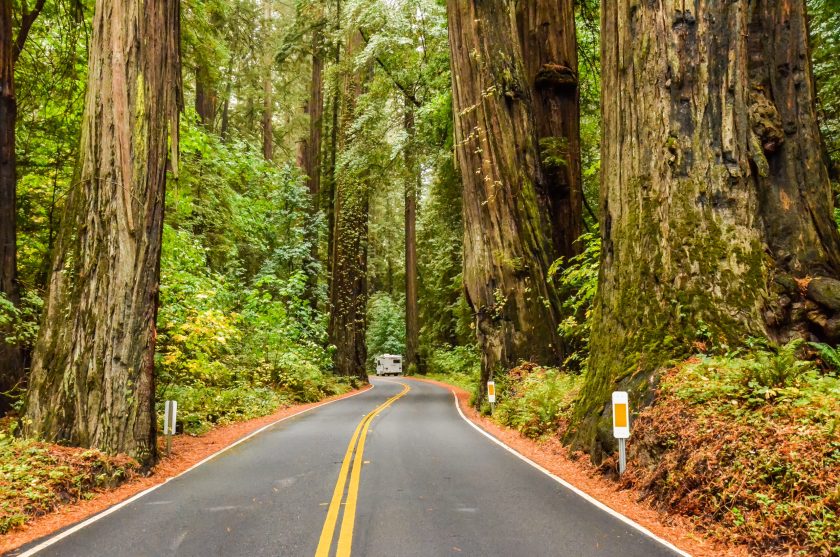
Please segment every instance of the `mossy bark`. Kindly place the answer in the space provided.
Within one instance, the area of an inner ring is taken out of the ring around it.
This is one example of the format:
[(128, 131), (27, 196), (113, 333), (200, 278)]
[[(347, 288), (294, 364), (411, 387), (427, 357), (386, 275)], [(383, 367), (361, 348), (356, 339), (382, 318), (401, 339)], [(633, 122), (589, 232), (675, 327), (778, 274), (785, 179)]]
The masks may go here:
[(582, 233), (583, 194), (580, 155), (580, 119), (577, 46), (573, 0), (530, 0), (518, 2), (516, 6), (517, 30), (522, 49), (526, 80), (531, 88), (532, 104), (544, 181), (538, 193), (543, 204), (551, 209), (551, 236), (556, 256), (571, 257), (580, 251), (576, 241)]
[(822, 159), (815, 110), (804, 0), (762, 0), (753, 2), (697, 3), (610, 0), (602, 3), (602, 104), (603, 116), (601, 217), (603, 246), (588, 375), (576, 413), (579, 422), (569, 439), (598, 458), (613, 446), (607, 402), (612, 390), (629, 390), (635, 409), (650, 401), (658, 368), (693, 351), (695, 341), (718, 347), (735, 347), (751, 336), (782, 342), (798, 336), (836, 341), (820, 323), (838, 317), (831, 308), (806, 298), (796, 279), (837, 276), (840, 265), (840, 241), (832, 217), (832, 193)]
[[(335, 373), (344, 376), (355, 376), (366, 382), (366, 366), (367, 355), (366, 340), (367, 272), (368, 244), (369, 186), (365, 174), (339, 168), (335, 176), (334, 207), (334, 224), (331, 260), (332, 278), (330, 288), (330, 341), (336, 348), (334, 359)], [(340, 154), (353, 139), (352, 124), (356, 116), (356, 100), (362, 92), (363, 70), (346, 74), (342, 87), (337, 150)], [(361, 48), (363, 43), (361, 35), (357, 30), (350, 34), (345, 58), (351, 59)]]
[(26, 434), (51, 441), (99, 448), (110, 453), (127, 453), (148, 464), (155, 459), (154, 368), (155, 332), (167, 158), (171, 136), (172, 154), (177, 153), (177, 121), (180, 98), (179, 3), (168, 0), (98, 0), (95, 7), (86, 101), (82, 124), (80, 158), (55, 246), (44, 314), (34, 353), (26, 413)]
[(540, 200), (539, 191), (544, 191), (545, 183), (540, 166), (530, 87), (525, 76), (521, 50), (514, 24), (514, 2), (507, 0), (448, 0), (448, 11), (455, 120), (456, 153), (463, 180), (464, 239), (464, 284), (468, 301), (474, 313), (476, 330), (482, 350), (482, 383), (495, 373), (527, 360), (545, 364), (558, 364), (561, 345), (557, 335), (559, 301), (546, 282), (547, 269), (553, 259), (550, 210)]

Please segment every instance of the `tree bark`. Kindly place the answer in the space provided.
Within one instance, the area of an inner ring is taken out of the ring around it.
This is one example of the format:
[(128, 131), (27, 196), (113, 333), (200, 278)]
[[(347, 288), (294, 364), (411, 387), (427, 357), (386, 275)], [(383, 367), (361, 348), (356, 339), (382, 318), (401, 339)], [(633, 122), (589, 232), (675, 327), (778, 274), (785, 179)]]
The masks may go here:
[(79, 162), (55, 246), (44, 315), (34, 353), (27, 403), (27, 434), (55, 442), (97, 447), (110, 453), (125, 452), (148, 464), (155, 460), (154, 365), (155, 333), (167, 158), (171, 138), (172, 168), (177, 169), (177, 122), (180, 97), (179, 3), (168, 0), (96, 0)]
[(726, 349), (753, 335), (781, 343), (798, 336), (837, 342), (840, 304), (840, 238), (832, 218), (832, 193), (820, 152), (804, 0), (767, 0), (687, 4), (610, 1), (602, 2), (603, 131), (602, 154), (602, 262), (595, 306), (589, 370), (576, 416), (583, 420), (569, 438), (598, 459), (613, 446), (607, 401), (612, 390), (629, 390), (635, 409), (650, 401), (658, 367), (689, 354), (695, 341)]
[[(334, 362), (336, 374), (344, 376), (355, 376), (366, 382), (366, 362), (367, 358), (366, 337), (367, 277), (369, 190), (365, 174), (345, 169), (337, 173), (335, 186), (334, 231), (332, 251), (332, 270), (330, 328), (330, 338), (336, 349)], [(355, 117), (356, 100), (362, 92), (362, 71), (347, 73), (344, 80), (339, 131), (339, 153), (353, 140), (351, 127)], [(361, 33), (353, 31), (348, 41), (347, 58), (352, 57), (362, 47)]]
[(583, 196), (580, 154), (580, 120), (577, 47), (574, 6), (573, 0), (530, 0), (518, 2), (516, 10), (518, 33), (522, 51), (526, 78), (531, 90), (532, 104), (544, 181), (538, 193), (542, 202), (551, 209), (551, 236), (556, 256), (571, 257), (580, 252), (575, 240), (583, 233)]
[(405, 127), (409, 139), (405, 150), (405, 162), (407, 171), (405, 189), (405, 310), (406, 348), (405, 359), (406, 369), (409, 374), (414, 374), (420, 372), (419, 351), (418, 285), (417, 262), (417, 245), (416, 220), (418, 185), (420, 178), (420, 168), (414, 151), (415, 125), (414, 108), (406, 102)]
[(448, 9), (455, 122), (456, 152), (463, 179), (464, 222), (464, 283), (468, 301), (475, 315), (478, 339), (482, 349), (482, 384), (493, 375), (525, 360), (554, 365), (559, 362), (560, 345), (557, 333), (559, 303), (546, 282), (547, 270), (552, 260), (551, 221), (548, 208), (540, 204), (538, 191), (544, 191), (544, 180), (540, 168), (530, 91), (524, 72), (521, 53), (513, 24), (512, 3), (508, 0), (449, 0)]

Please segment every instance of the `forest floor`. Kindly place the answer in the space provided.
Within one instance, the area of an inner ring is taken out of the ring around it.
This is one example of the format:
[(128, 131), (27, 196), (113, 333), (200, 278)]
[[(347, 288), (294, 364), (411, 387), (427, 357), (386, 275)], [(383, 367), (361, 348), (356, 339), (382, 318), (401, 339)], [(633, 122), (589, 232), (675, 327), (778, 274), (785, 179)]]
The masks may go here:
[[(330, 402), (358, 394), (371, 387), (367, 387), (327, 398), (317, 402), (283, 407), (268, 415), (246, 421), (220, 426), (200, 436), (178, 435), (173, 438), (171, 455), (163, 457), (148, 475), (140, 475), (135, 462), (125, 457), (108, 457), (97, 451), (63, 447), (42, 443), (16, 444), (17, 450), (6, 459), (4, 453), (0, 455), (0, 473), (4, 479), (0, 483), (0, 521), (10, 521), (9, 531), (0, 536), (0, 555), (4, 553), (88, 518), (143, 491), (150, 489), (185, 471), (249, 435), (278, 421)], [(33, 473), (32, 465), (41, 468), (32, 486), (17, 489), (9, 479), (25, 460), (30, 465), (26, 473), (31, 478)], [(160, 451), (164, 454), (164, 441), (159, 439)]]
[(654, 508), (644, 500), (644, 493), (640, 490), (623, 487), (603, 474), (603, 469), (593, 466), (583, 453), (572, 453), (555, 437), (539, 440), (530, 439), (514, 429), (502, 426), (489, 417), (482, 415), (469, 404), (471, 393), (459, 386), (437, 380), (415, 377), (411, 379), (435, 383), (450, 389), (456, 395), (460, 408), (466, 417), (487, 432), (532, 461), (604, 504), (636, 522), (656, 535), (695, 557), (744, 557), (752, 555), (747, 547), (730, 544), (712, 538), (702, 532), (688, 517), (663, 512)]

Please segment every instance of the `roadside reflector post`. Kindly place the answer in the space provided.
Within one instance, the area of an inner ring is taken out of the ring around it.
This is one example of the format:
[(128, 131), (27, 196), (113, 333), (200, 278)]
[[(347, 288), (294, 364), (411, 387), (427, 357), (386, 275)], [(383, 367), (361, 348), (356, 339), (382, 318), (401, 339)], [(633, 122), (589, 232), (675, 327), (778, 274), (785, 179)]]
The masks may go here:
[(171, 400), (165, 402), (164, 430), (163, 432), (166, 438), (166, 453), (168, 457), (171, 452), (171, 441), (172, 437), (176, 432), (177, 406), (177, 401)]
[(626, 466), (626, 441), (630, 436), (630, 427), (629, 404), (628, 393), (623, 391), (617, 391), (612, 393), (613, 435), (618, 440), (619, 452), (619, 476), (624, 473)]
[(488, 381), (487, 385), (488, 401), (491, 407), (491, 416), (494, 412), (494, 408), (496, 400), (496, 394), (495, 385), (494, 381)]

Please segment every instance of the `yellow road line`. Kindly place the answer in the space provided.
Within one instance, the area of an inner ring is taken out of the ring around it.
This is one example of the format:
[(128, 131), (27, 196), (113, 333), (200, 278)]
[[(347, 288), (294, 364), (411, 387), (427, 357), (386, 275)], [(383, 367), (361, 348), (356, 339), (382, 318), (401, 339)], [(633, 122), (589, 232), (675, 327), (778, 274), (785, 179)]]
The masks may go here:
[[(345, 557), (349, 556), (352, 543), (352, 535), (354, 523), (364, 446), (370, 423), (374, 417), (398, 399), (405, 395), (411, 388), (407, 385), (402, 385), (403, 389), (400, 393), (392, 397), (366, 415), (356, 428), (351, 439), (344, 457), (319, 541), (315, 557), (328, 557), (334, 535), (341, 503), (343, 496), (351, 461), (353, 465), (337, 551), (337, 556)], [(356, 451), (355, 460), (353, 458), (354, 447)]]

